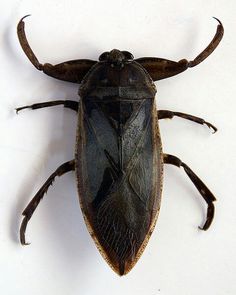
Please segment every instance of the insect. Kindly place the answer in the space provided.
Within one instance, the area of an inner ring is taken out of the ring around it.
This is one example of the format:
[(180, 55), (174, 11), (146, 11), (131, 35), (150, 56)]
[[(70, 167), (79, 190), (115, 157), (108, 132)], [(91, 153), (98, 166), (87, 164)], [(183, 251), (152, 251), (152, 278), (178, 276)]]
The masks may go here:
[(100, 252), (112, 269), (120, 275), (127, 274), (134, 266), (143, 252), (154, 229), (160, 208), (164, 163), (182, 167), (197, 189), (207, 204), (207, 215), (205, 223), (201, 229), (206, 231), (210, 226), (214, 216), (214, 195), (192, 170), (176, 156), (163, 153), (158, 124), (158, 120), (177, 116), (207, 126), (215, 132), (218, 130), (211, 123), (192, 115), (166, 110), (157, 110), (155, 104), (155, 96), (156, 92), (155, 81), (173, 76), (199, 64), (213, 52), (223, 37), (224, 30), (221, 22), (217, 18), (218, 24), (217, 29), (214, 37), (210, 43), (194, 60), (190, 61), (183, 59), (177, 62), (161, 58), (146, 57), (135, 59), (130, 52), (116, 49), (101, 54), (98, 61), (85, 59), (73, 60), (54, 65), (48, 63), (42, 64), (38, 61), (27, 40), (24, 28), (24, 16), (20, 21), (17, 28), (19, 41), (23, 50), (30, 61), (37, 69), (54, 78), (80, 84), (79, 94), (80, 102), (69, 100), (58, 100), (33, 104), (17, 108), (17, 112), (27, 108), (36, 109), (61, 105), (78, 113), (77, 137), (75, 151), (75, 159), (62, 164), (46, 181), (22, 213), (24, 217), (20, 229), (20, 239), (22, 244), (26, 246), (25, 233), (28, 223), (39, 203), (56, 177), (71, 171), (75, 171), (77, 186), (81, 208), (88, 230)]

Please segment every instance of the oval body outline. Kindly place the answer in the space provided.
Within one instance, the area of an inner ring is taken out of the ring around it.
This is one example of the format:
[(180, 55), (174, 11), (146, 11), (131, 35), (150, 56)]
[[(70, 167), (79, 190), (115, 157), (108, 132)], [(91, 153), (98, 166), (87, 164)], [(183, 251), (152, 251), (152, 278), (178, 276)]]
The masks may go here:
[(108, 63), (103, 61), (94, 65), (83, 79), (79, 92), (81, 98), (79, 109), (77, 132), (75, 162), (75, 168), (79, 197), (81, 208), (88, 230), (100, 252), (112, 269), (120, 275), (128, 273), (137, 262), (144, 250), (153, 231), (159, 213), (162, 189), (163, 165), (162, 147), (160, 138), (155, 98), (156, 88), (150, 76), (142, 66), (134, 61), (125, 62), (122, 68), (112, 66)]

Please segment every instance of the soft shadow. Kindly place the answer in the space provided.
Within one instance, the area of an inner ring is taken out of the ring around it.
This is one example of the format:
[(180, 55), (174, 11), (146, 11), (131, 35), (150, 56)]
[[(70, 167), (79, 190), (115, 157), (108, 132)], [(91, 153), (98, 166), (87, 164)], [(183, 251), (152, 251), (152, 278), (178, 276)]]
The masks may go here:
[[(43, 215), (42, 224), (46, 225), (45, 229), (47, 238), (51, 239), (50, 244), (56, 244), (56, 253), (48, 263), (49, 270), (54, 268), (59, 259), (63, 265), (66, 276), (70, 276), (70, 280), (78, 280), (78, 270), (83, 270), (92, 259), (91, 250), (94, 254), (96, 249), (92, 243), (85, 227), (79, 203), (74, 172), (70, 172), (60, 177), (56, 177), (55, 181), (44, 196), (43, 202), (40, 203), (36, 211)], [(61, 164), (74, 158), (74, 152), (77, 118), (77, 114), (73, 111), (59, 106), (54, 108), (50, 108), (50, 118), (47, 122), (47, 133), (45, 137), (49, 144), (42, 151), (42, 163), (38, 164), (46, 168), (31, 166), (40, 173), (36, 176), (29, 171), (28, 175), (22, 185), (22, 189), (17, 196), (17, 203), (13, 210), (10, 230), (10, 234), (14, 242), (19, 243), (19, 227), (22, 219), (20, 214), (43, 184), (46, 180)], [(63, 99), (77, 99), (78, 86), (70, 84), (66, 84), (51, 80), (52, 87), (58, 92), (58, 86), (61, 84), (63, 91)], [(34, 243), (33, 239), (28, 239), (26, 230), (26, 241)], [(35, 112), (42, 112), (45, 110), (25, 110)], [(87, 279), (82, 276), (80, 280)], [(54, 248), (47, 251), (53, 252)], [(32, 226), (30, 231), (34, 232)], [(34, 220), (34, 213), (31, 219)], [(37, 181), (37, 187), (34, 186)], [(74, 93), (73, 98), (71, 93)]]
[[(45, 230), (49, 229), (52, 234), (51, 240), (57, 245), (58, 256), (53, 256), (51, 260), (47, 262), (48, 271), (57, 265), (58, 261), (62, 261), (65, 275), (77, 280), (78, 276), (78, 268), (83, 271), (84, 267), (94, 258), (91, 254), (95, 249), (85, 227), (80, 225), (84, 223), (78, 199), (74, 172), (70, 172), (63, 176), (55, 179), (54, 186), (49, 188), (48, 192), (40, 203), (36, 211), (40, 211), (43, 216), (42, 224), (46, 224)], [(44, 138), (48, 141), (49, 145), (42, 150), (42, 162), (37, 167), (32, 163), (32, 169), (39, 171), (37, 177), (30, 170), (22, 184), (21, 189), (18, 193), (16, 204), (13, 208), (12, 217), (10, 224), (10, 235), (14, 243), (19, 243), (19, 227), (22, 220), (21, 213), (38, 190), (46, 180), (61, 164), (74, 158), (74, 152), (77, 118), (77, 114), (73, 111), (60, 106), (50, 108), (51, 115), (50, 119), (46, 122), (48, 124), (47, 133)], [(69, 99), (78, 100), (78, 85), (70, 83), (62, 82), (49, 78), (46, 87), (53, 90), (50, 92), (51, 100), (60, 99)], [(4, 35), (4, 45), (10, 60), (14, 59), (17, 62), (16, 54), (11, 45), (10, 34), (12, 28), (12, 24), (6, 28)], [(86, 277), (80, 277), (81, 283), (86, 284)], [(39, 112), (45, 110), (28, 110), (26, 111)], [(29, 224), (30, 225), (34, 217), (34, 213)], [(58, 131), (58, 125), (63, 129)], [(26, 241), (28, 241), (27, 232), (26, 230)], [(53, 253), (54, 249), (47, 249)], [(34, 242), (32, 238), (29, 242)], [(41, 170), (40, 167), (46, 167)], [(37, 189), (34, 184), (37, 183)], [(68, 193), (65, 192), (68, 188)], [(42, 98), (42, 101), (46, 100)]]
[[(194, 198), (197, 206), (196, 210), (200, 210), (201, 211), (202, 219), (198, 221), (198, 224), (196, 224), (196, 229), (198, 229), (198, 226), (202, 226), (206, 220), (207, 206), (206, 202), (205, 202), (200, 194), (194, 185), (185, 172), (183, 168), (174, 167), (170, 168), (171, 165), (164, 165), (165, 173), (165, 174), (168, 173), (169, 177), (175, 179), (175, 183), (180, 186), (183, 187), (186, 192), (186, 195), (190, 198)], [(169, 184), (165, 184), (163, 185), (167, 185)], [(183, 200), (184, 202), (184, 197)]]
[(14, 242), (18, 244), (20, 243), (19, 234), (19, 230), (21, 222), (23, 217), (21, 214), (26, 206), (26, 205), (29, 200), (29, 196), (33, 196), (33, 190), (34, 186), (32, 184), (36, 181), (35, 176), (35, 174), (33, 174), (29, 173), (30, 176), (26, 175), (25, 180), (22, 184), (21, 189), (16, 197), (17, 202), (15, 207), (13, 207), (13, 211), (11, 215), (12, 216), (10, 224), (10, 232), (11, 238)]
[(1, 44), (2, 48), (4, 51), (4, 53), (10, 61), (12, 65), (13, 63), (15, 68), (16, 67), (17, 69), (17, 63), (18, 65), (20, 61), (19, 60), (17, 57), (16, 50), (14, 40), (11, 40), (12, 34), (12, 30), (16, 31), (15, 32), (15, 36), (17, 36), (16, 27), (17, 29), (17, 23), (11, 21), (15, 18), (9, 18), (9, 21), (5, 28), (5, 29), (3, 32), (3, 37), (2, 35), (3, 41)]

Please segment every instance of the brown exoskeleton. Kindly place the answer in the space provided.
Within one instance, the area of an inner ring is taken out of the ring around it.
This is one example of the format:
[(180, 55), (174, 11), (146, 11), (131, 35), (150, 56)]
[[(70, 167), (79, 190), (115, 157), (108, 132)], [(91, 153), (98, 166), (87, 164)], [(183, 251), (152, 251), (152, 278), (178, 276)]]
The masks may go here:
[(61, 165), (47, 180), (23, 212), (24, 217), (20, 231), (21, 244), (25, 245), (25, 232), (27, 224), (36, 208), (56, 176), (60, 176), (70, 171), (75, 171), (81, 207), (87, 227), (99, 250), (112, 269), (121, 275), (128, 273), (135, 264), (143, 252), (152, 233), (159, 213), (161, 199), (163, 168), (163, 164), (170, 164), (183, 168), (207, 204), (207, 217), (205, 223), (201, 229), (207, 230), (211, 224), (214, 214), (214, 205), (215, 197), (194, 172), (183, 162), (175, 156), (163, 153), (159, 131), (158, 120), (177, 116), (207, 126), (215, 131), (216, 127), (202, 119), (188, 114), (166, 110), (157, 110), (155, 104), (155, 96), (156, 92), (155, 81), (173, 76), (199, 64), (211, 54), (218, 45), (223, 36), (223, 27), (219, 19), (216, 34), (210, 43), (194, 60), (190, 61), (183, 59), (178, 62), (160, 58), (147, 57), (135, 59), (130, 52), (115, 49), (101, 54), (98, 61), (83, 59), (67, 61), (57, 65), (41, 64), (36, 57), (29, 45), (24, 30), (24, 22), (22, 17), (18, 25), (18, 35), (20, 43), (26, 55), (34, 66), (39, 70), (50, 76), (62, 80), (81, 84), (79, 92), (80, 102), (69, 100), (60, 100), (45, 102), (17, 108), (17, 112), (26, 108), (36, 109), (58, 105), (62, 105), (78, 113), (77, 141), (75, 151), (75, 159)]

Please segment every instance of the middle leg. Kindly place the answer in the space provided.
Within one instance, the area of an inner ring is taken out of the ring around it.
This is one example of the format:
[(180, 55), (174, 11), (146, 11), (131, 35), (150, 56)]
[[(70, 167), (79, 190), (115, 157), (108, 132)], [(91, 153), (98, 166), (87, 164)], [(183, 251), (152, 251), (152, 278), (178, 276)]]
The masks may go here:
[(16, 108), (16, 113), (24, 109), (29, 108), (33, 110), (41, 108), (49, 107), (54, 106), (60, 105), (64, 105), (65, 108), (68, 108), (73, 110), (77, 112), (78, 112), (79, 102), (70, 100), (58, 100), (54, 101), (51, 101), (39, 103), (36, 103), (28, 106), (24, 106), (22, 107)]
[(217, 128), (213, 125), (211, 123), (207, 122), (203, 119), (192, 115), (180, 112), (175, 112), (167, 110), (159, 110), (158, 113), (158, 119), (171, 119), (175, 116), (183, 118), (197, 123), (203, 125), (205, 124), (206, 125), (211, 129), (213, 130), (213, 132), (214, 134), (217, 130)]

